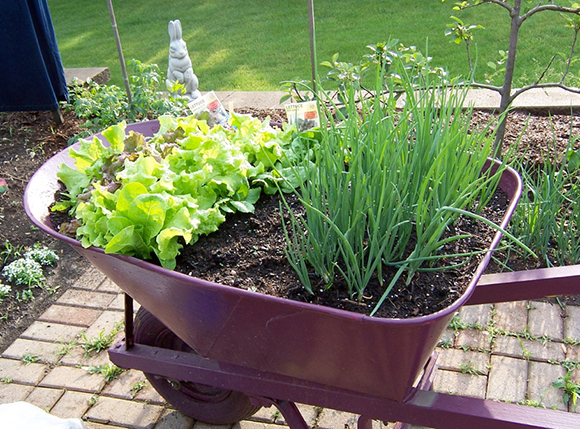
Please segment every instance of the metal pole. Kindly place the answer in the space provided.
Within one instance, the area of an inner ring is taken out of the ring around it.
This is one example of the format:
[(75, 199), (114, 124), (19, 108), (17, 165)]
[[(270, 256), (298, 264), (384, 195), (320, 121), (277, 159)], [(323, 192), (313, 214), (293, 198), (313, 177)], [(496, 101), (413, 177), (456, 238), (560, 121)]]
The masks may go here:
[(316, 71), (317, 67), (316, 60), (316, 53), (315, 30), (314, 11), (313, 0), (308, 0), (308, 13), (309, 25), (310, 43), (311, 59), (312, 81), (312, 86), (315, 93), (316, 93)]
[(107, 0), (111, 21), (116, 43), (122, 71), (124, 83), (129, 103), (132, 103), (132, 99), (131, 92), (128, 80), (126, 68), (119, 35), (112, 3), (112, 0)]

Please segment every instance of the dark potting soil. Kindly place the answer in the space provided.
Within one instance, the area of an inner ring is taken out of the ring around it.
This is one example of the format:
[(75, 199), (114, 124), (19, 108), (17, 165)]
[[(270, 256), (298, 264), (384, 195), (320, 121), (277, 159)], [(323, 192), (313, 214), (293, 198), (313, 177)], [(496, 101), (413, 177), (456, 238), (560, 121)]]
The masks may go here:
[[(200, 238), (195, 245), (185, 247), (178, 258), (176, 271), (225, 285), (238, 287), (257, 292), (366, 314), (371, 312), (382, 295), (385, 285), (381, 286), (376, 278), (371, 282), (360, 302), (349, 295), (345, 282), (337, 277), (332, 287), (325, 290), (325, 285), (319, 282), (316, 286), (314, 296), (307, 293), (285, 255), (286, 241), (281, 223), (280, 206), (280, 196), (262, 196), (253, 214), (237, 214), (230, 216), (217, 232)], [(404, 318), (426, 315), (443, 309), (459, 298), (467, 286), (482, 256), (475, 256), (468, 259), (449, 258), (439, 261), (438, 265), (456, 265), (460, 262), (466, 262), (463, 266), (449, 270), (417, 273), (407, 287), (402, 279), (397, 283), (380, 309), (375, 315), (379, 317)], [(495, 231), (484, 224), (468, 218), (461, 218), (447, 234), (469, 233), (472, 238), (450, 244), (442, 253), (455, 254), (485, 249), (491, 241)], [(503, 215), (507, 199), (503, 192), (499, 191), (486, 210), (488, 216), (498, 223)], [(391, 267), (384, 267), (384, 283), (388, 284), (397, 270)], [(294, 210), (301, 206), (293, 196), (285, 195)], [(312, 274), (311, 281), (316, 285), (316, 278)]]

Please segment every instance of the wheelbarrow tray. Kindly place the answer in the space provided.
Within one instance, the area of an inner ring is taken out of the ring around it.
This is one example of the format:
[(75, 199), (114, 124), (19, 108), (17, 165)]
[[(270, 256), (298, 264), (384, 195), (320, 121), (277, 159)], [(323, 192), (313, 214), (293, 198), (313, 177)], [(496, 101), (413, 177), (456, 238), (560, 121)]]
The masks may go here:
[[(47, 233), (69, 244), (122, 289), (156, 317), (203, 358), (256, 370), (398, 401), (402, 401), (409, 395), (454, 313), (468, 300), (491, 257), (491, 251), (483, 258), (464, 294), (449, 307), (431, 315), (407, 319), (383, 319), (332, 308), (264, 295), (191, 277), (133, 257), (109, 254), (98, 248), (83, 248), (79, 241), (59, 234), (50, 221), (48, 208), (60, 186), (56, 173), (62, 163), (75, 167), (68, 148), (52, 157), (32, 176), (25, 193), (24, 204), (26, 212), (34, 224)], [(509, 168), (504, 171), (499, 187), (506, 192), (510, 202), (500, 226), (505, 227), (521, 193), (521, 180), (515, 171)], [(131, 130), (150, 136), (159, 129), (156, 120), (128, 125), (127, 132)], [(502, 235), (497, 233), (489, 249), (495, 249)]]

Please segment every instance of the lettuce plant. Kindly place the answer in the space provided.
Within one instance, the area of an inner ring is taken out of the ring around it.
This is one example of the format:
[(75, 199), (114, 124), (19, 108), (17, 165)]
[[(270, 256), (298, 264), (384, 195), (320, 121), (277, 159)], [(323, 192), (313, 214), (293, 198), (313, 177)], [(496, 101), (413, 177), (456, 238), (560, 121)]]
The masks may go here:
[(297, 171), (289, 166), (287, 153), (292, 147), (293, 129), (277, 130), (254, 118), (233, 115), (230, 129), (219, 126), (209, 128), (206, 122), (193, 117), (179, 118), (165, 116), (159, 117), (160, 131), (149, 140), (133, 132), (126, 135), (124, 123), (112, 126), (101, 133), (110, 145), (104, 146), (98, 138), (82, 141), (79, 147), (71, 149), (70, 154), (75, 159), (75, 169), (62, 164), (58, 176), (65, 185), (70, 200), (56, 205), (57, 210), (69, 209), (76, 223), (72, 228), (84, 247), (95, 246), (104, 248), (106, 252), (126, 254), (149, 260), (154, 254), (165, 268), (173, 269), (176, 263), (175, 259), (183, 245), (195, 243), (200, 235), (214, 232), (225, 219), (225, 214), (236, 212), (252, 212), (261, 192), (274, 193), (278, 188), (277, 182), (284, 184), (295, 182), (296, 178), (289, 177)]

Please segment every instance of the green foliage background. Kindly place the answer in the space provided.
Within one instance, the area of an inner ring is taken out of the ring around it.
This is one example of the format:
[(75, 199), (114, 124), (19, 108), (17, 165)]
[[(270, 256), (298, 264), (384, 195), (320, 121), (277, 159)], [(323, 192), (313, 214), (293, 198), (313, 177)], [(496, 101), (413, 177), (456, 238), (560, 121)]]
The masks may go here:
[[(124, 1), (115, 0), (114, 5), (117, 23), (126, 60), (135, 58), (145, 63), (157, 63), (164, 75), (166, 71), (169, 41), (167, 26), (169, 20), (180, 19), (194, 69), (200, 80), (200, 90), (277, 90), (280, 82), (298, 77), (310, 78), (310, 61), (307, 2), (291, 0), (175, 0), (170, 2), (158, 0)], [(434, 65), (443, 66), (453, 74), (468, 73), (464, 47), (453, 44), (443, 35), (450, 15), (457, 15), (467, 24), (481, 24), (486, 28), (475, 32), (479, 60), (478, 77), (483, 80), (487, 62), (497, 59), (497, 50), (507, 49), (509, 19), (504, 9), (490, 5), (461, 12), (453, 11), (453, 1), (427, 0), (314, 0), (319, 61), (328, 60), (336, 52), (340, 52), (340, 60), (356, 62), (365, 51), (365, 46), (395, 38), (405, 45), (417, 45), (423, 52), (429, 39), (429, 53), (434, 59)], [(112, 83), (122, 86), (121, 72), (106, 1), (80, 0), (48, 0), (64, 67), (110, 67)], [(522, 84), (522, 77), (527, 81), (538, 75), (553, 54), (569, 45), (572, 39), (572, 32), (564, 28), (564, 19), (553, 13), (542, 13), (532, 18), (522, 28), (516, 83)]]

